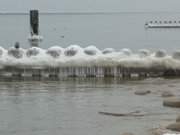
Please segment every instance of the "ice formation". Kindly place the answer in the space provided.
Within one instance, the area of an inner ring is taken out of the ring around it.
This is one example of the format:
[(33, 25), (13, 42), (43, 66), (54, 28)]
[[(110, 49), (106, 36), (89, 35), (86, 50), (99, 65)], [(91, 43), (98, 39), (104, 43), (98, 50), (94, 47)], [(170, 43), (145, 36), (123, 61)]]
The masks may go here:
[(4, 56), (2, 55), (7, 51), (2, 47), (0, 47), (0, 57)]
[(33, 47), (26, 49), (12, 47), (7, 50), (0, 46), (0, 67), (8, 66), (25, 67), (105, 67), (103, 66), (112, 67), (121, 66), (125, 67), (134, 68), (159, 68), (159, 67), (167, 69), (167, 68), (174, 69), (180, 69), (180, 51), (175, 51), (172, 55), (168, 55), (165, 50), (158, 50), (151, 54), (149, 50), (143, 49), (138, 51), (138, 53), (132, 53), (132, 51), (128, 49), (123, 49), (118, 52), (111, 48), (108, 48), (101, 51), (94, 46), (90, 46), (85, 48), (81, 48), (80, 46), (76, 45), (71, 45), (70, 47), (64, 48), (57, 46), (53, 46), (46, 50), (37, 47)]
[(159, 50), (155, 53), (155, 57), (165, 57), (166, 55), (166, 51), (164, 50)]
[(111, 48), (105, 48), (102, 52), (103, 54), (107, 54), (115, 52), (115, 49)]
[(43, 37), (39, 35), (37, 35), (33, 34), (35, 35), (30, 35), (28, 38), (29, 41), (42, 41), (43, 39)]
[(63, 52), (63, 48), (62, 48), (58, 46), (52, 46), (54, 47), (49, 47), (51, 48), (47, 49), (46, 53), (54, 58), (58, 58), (61, 54)]
[(128, 55), (128, 56), (132, 54), (132, 51), (131, 50), (127, 48), (124, 48), (120, 51), (126, 55)]
[(22, 58), (24, 53), (24, 50), (22, 48), (16, 49), (15, 47), (11, 47), (10, 49), (9, 47), (8, 54), (8, 55), (16, 58)]
[(179, 59), (180, 61), (180, 50), (176, 51), (173, 53), (173, 58), (175, 59)]
[(40, 54), (41, 50), (40, 48), (36, 47), (32, 47), (28, 49), (26, 53), (26, 55), (27, 57), (36, 56), (39, 54)]
[(80, 46), (76, 45), (70, 45), (70, 46), (66, 48), (64, 54), (67, 56), (75, 56), (78, 52), (79, 50), (80, 52), (82, 48)]
[(84, 49), (84, 53), (88, 55), (96, 55), (97, 53), (101, 53), (99, 52), (101, 51), (94, 46), (89, 46), (85, 48)]
[(150, 55), (150, 51), (146, 49), (141, 49), (139, 50), (139, 54), (141, 57), (145, 57)]

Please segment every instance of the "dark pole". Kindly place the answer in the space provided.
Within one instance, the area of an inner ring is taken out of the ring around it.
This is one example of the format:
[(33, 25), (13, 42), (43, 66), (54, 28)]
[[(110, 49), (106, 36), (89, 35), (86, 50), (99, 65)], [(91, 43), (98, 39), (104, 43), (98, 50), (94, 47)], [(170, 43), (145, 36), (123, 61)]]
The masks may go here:
[(39, 35), (39, 11), (37, 10), (30, 10), (30, 23), (31, 35)]

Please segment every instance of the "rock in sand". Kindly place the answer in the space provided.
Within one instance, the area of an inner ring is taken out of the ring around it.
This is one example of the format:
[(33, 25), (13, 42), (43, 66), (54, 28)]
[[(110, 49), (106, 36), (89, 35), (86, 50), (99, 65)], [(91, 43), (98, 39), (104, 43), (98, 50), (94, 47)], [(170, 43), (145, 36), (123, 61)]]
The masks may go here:
[(136, 95), (146, 95), (151, 93), (151, 91), (149, 90), (138, 90), (134, 92)]
[(167, 126), (166, 128), (173, 131), (177, 131), (180, 132), (180, 122), (176, 122), (178, 123), (174, 123)]
[(176, 118), (176, 122), (180, 122), (180, 115)]
[(172, 107), (180, 108), (180, 97), (168, 97), (170, 98), (165, 98), (163, 102), (164, 107), (165, 106)]

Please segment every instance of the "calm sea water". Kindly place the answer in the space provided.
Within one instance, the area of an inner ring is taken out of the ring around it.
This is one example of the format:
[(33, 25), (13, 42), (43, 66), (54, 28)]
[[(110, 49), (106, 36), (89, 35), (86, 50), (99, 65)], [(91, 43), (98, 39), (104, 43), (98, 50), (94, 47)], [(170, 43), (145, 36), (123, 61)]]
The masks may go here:
[[(89, 79), (78, 78), (76, 79), (71, 79), (52, 81), (47, 81), (43, 80), (37, 81), (24, 81), (0, 80), (0, 134), (5, 135), (111, 135), (118, 135), (124, 132), (132, 132), (138, 135), (146, 135), (151, 128), (157, 127), (162, 124), (166, 124), (175, 120), (176, 114), (180, 111), (177, 109), (167, 108), (162, 106), (161, 92), (164, 90), (170, 90), (180, 96), (179, 91), (179, 79), (152, 79), (132, 81), (125, 81), (114, 79), (97, 79), (93, 78)], [(112, 47), (119, 49), (126, 47), (135, 50), (142, 48), (148, 48), (154, 50), (159, 48), (163, 48), (171, 52), (172, 51), (180, 48), (180, 29), (162, 29), (146, 30), (144, 27), (145, 22), (151, 20), (180, 20), (180, 13), (122, 13), (118, 14), (68, 14), (40, 15), (40, 30), (45, 39), (40, 47), (47, 48), (53, 45), (58, 45), (65, 47), (71, 44), (78, 44), (83, 47), (94, 44), (101, 49), (108, 47)], [(27, 40), (29, 32), (29, 15), (0, 15), (0, 42), (2, 47), (9, 48), (16, 41), (20, 41), (24, 49), (29, 47)], [(135, 111), (138, 110), (147, 115), (140, 117), (119, 117), (105, 116), (98, 113), (100, 111), (104, 111), (118, 113), (126, 113)], [(134, 95), (134, 90), (145, 89), (153, 91), (148, 96), (140, 96)]]
[[(112, 47), (118, 49), (125, 48), (129, 48), (133, 50), (141, 49), (146, 48), (154, 50), (161, 48), (162, 49), (166, 49), (169, 51), (173, 51), (180, 48), (180, 39), (179, 37), (180, 33), (180, 29), (145, 29), (144, 25), (146, 21), (165, 20), (180, 20), (180, 13), (117, 13), (111, 14), (40, 14), (40, 31), (44, 38), (44, 40), (41, 45), (42, 48), (47, 48), (54, 45), (58, 45), (64, 47), (66, 47), (71, 44), (77, 44), (83, 47), (90, 45), (94, 45), (101, 49), (108, 47)], [(23, 47), (28, 48), (29, 46), (27, 39), (29, 32), (29, 15), (0, 15), (0, 44), (6, 48), (7, 48), (13, 45), (15, 41), (20, 41)]]

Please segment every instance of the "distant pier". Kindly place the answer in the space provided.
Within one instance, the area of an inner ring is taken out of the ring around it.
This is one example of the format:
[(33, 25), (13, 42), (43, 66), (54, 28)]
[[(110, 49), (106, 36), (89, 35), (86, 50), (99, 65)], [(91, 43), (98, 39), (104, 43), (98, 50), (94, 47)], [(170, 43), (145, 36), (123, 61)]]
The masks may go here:
[(180, 28), (180, 21), (150, 21), (148, 22), (145, 23), (145, 28)]

